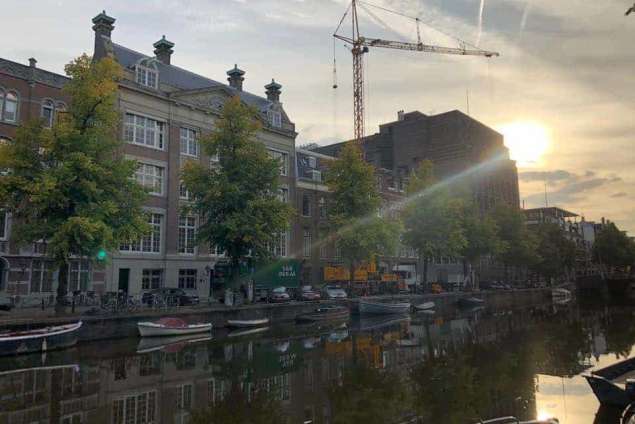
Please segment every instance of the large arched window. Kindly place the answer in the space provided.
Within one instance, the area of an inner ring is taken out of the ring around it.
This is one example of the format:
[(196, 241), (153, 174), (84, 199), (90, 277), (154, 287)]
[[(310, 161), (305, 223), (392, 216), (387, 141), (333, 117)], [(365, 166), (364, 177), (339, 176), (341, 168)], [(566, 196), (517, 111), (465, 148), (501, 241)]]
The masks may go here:
[(50, 128), (53, 124), (54, 114), (55, 107), (53, 101), (49, 99), (42, 100), (41, 115), (42, 119), (45, 126)]
[(135, 68), (136, 76), (136, 82), (144, 86), (155, 89), (158, 87), (158, 71), (156, 65), (153, 61), (149, 60), (145, 60), (138, 63)]
[(13, 91), (6, 91), (0, 88), (0, 121), (10, 122), (14, 123), (17, 122), (18, 104), (18, 95)]

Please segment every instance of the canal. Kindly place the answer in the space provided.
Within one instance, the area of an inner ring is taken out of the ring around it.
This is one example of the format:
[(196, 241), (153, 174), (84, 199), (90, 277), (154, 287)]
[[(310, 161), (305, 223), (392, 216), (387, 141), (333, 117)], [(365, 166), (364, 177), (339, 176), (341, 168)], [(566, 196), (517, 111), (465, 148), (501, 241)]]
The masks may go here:
[(635, 326), (631, 325), (635, 308), (572, 304), (562, 306), (548, 305), (537, 308), (491, 312), (486, 310), (454, 311), (444, 315), (417, 314), (402, 318), (356, 318), (344, 325), (337, 323), (322, 326), (276, 325), (255, 334), (228, 333), (224, 330), (214, 331), (210, 339), (165, 340), (131, 339), (84, 343), (69, 350), (0, 359), (0, 424), (31, 423), (94, 424), (179, 423), (399, 423), (416, 416), (424, 423), (472, 423), (480, 419), (511, 415), (524, 419), (555, 416), (565, 424), (617, 423), (616, 411), (603, 410), (581, 375), (634, 354)]

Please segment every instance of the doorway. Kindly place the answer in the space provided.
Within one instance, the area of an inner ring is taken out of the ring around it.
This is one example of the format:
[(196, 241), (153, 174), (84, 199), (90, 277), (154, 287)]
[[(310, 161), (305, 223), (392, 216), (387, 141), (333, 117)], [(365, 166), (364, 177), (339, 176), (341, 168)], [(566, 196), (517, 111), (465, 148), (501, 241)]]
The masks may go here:
[(129, 292), (128, 293), (129, 287), (129, 281), (130, 269), (128, 268), (120, 268), (119, 271), (118, 286), (118, 290), (122, 292), (127, 295)]

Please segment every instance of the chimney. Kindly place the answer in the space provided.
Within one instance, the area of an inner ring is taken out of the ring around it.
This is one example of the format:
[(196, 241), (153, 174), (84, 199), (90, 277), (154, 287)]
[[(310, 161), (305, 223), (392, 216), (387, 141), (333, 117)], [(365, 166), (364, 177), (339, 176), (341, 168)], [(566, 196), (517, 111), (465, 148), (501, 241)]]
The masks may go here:
[(242, 70), (237, 67), (237, 64), (235, 64), (234, 68), (227, 71), (229, 85), (239, 91), (242, 91), (243, 84), (245, 71)]
[(281, 90), (280, 90), (282, 86), (280, 84), (276, 83), (274, 79), (272, 79), (271, 83), (266, 85), (265, 86), (267, 97), (268, 100), (274, 102), (279, 102), (279, 98), (280, 96)]
[(95, 33), (95, 42), (94, 47), (93, 60), (98, 60), (106, 56), (107, 52), (103, 37), (110, 39), (114, 26), (115, 19), (107, 15), (105, 10), (92, 19), (93, 25), (92, 29)]
[(29, 61), (29, 66), (32, 68), (36, 68), (37, 60), (34, 58), (32, 57), (28, 59)]
[(404, 110), (401, 110), (397, 112), (398, 121), (403, 121), (404, 119)]
[(171, 56), (174, 51), (173, 48), (175, 44), (167, 40), (164, 34), (161, 39), (153, 44), (155, 48), (154, 52), (158, 60), (166, 65), (170, 65), (171, 60)]

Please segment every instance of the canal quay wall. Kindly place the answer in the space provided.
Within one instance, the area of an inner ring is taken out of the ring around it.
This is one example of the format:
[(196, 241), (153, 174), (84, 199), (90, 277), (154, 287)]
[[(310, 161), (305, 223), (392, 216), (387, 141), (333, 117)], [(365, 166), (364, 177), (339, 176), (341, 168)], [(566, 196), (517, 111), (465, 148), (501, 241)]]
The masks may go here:
[[(310, 312), (319, 306), (349, 304), (354, 312), (358, 298), (345, 301), (296, 302), (280, 304), (265, 303), (230, 307), (218, 304), (157, 311), (151, 310), (131, 314), (101, 315), (71, 314), (57, 315), (38, 310), (18, 310), (0, 316), (0, 327), (29, 328), (53, 324), (84, 321), (79, 333), (79, 341), (92, 341), (134, 337), (138, 336), (137, 323), (141, 321), (151, 321), (166, 316), (179, 317), (189, 322), (212, 322), (215, 328), (225, 327), (227, 319), (245, 319), (268, 318), (273, 324), (293, 321), (298, 314)], [(441, 313), (455, 309), (459, 298), (476, 297), (483, 299), (488, 310), (494, 311), (543, 305), (551, 301), (551, 289), (520, 289), (516, 290), (486, 291), (470, 293), (454, 292), (437, 294), (374, 296), (366, 299), (381, 300), (391, 299), (410, 302), (414, 305), (430, 301), (435, 302), (436, 309)]]

